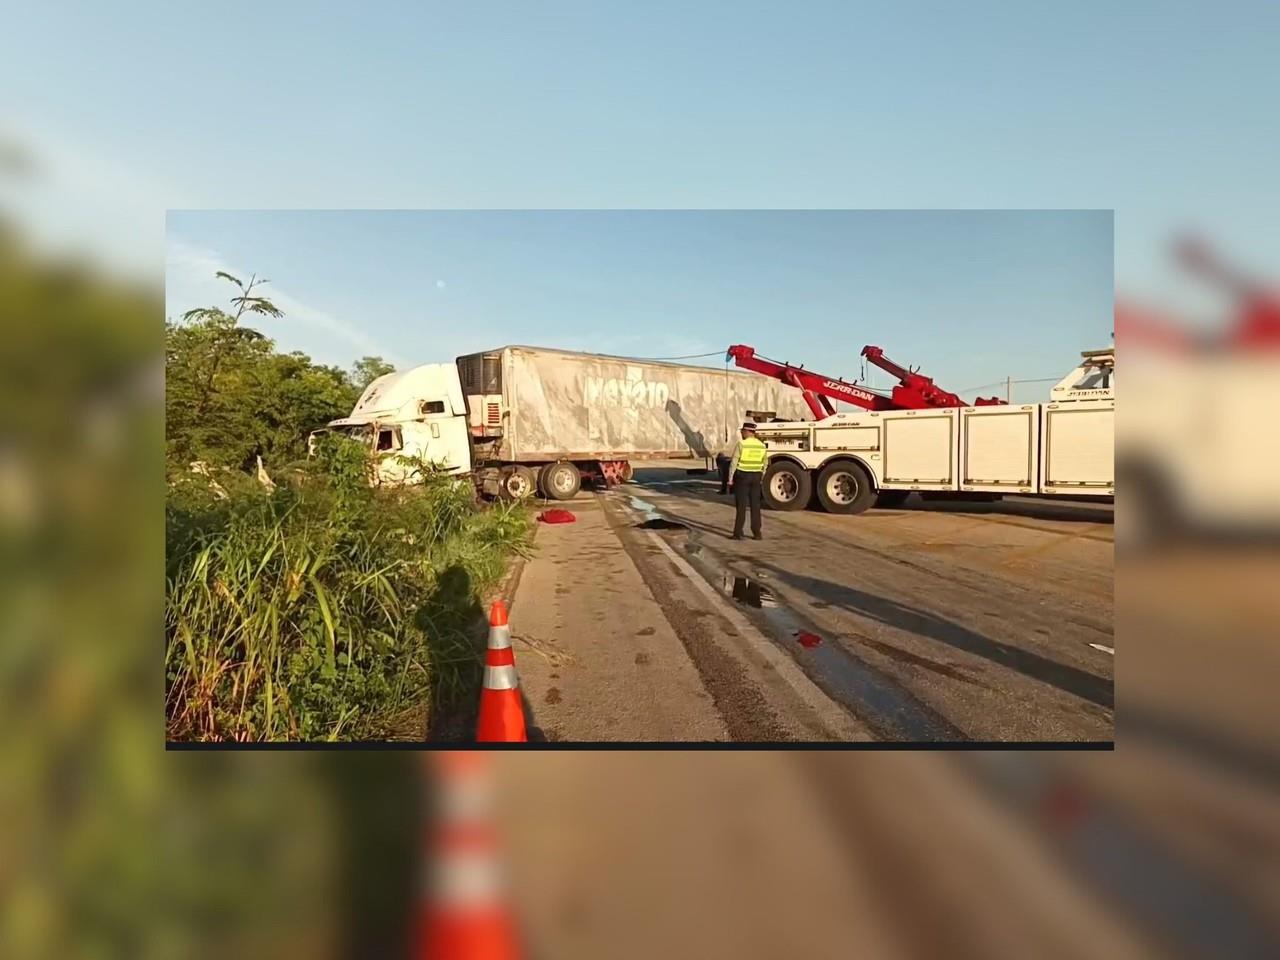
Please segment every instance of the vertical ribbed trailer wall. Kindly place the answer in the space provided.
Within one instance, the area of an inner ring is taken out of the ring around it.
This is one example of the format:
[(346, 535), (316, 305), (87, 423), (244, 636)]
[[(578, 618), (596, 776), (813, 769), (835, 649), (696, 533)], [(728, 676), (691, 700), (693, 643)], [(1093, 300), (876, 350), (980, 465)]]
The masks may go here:
[(474, 395), (468, 377), (476, 377), (476, 387), (484, 389), (483, 357), (500, 357), (501, 437), (495, 458), (508, 462), (527, 462), (709, 458), (732, 447), (747, 411), (770, 413), (781, 419), (803, 419), (809, 415), (798, 390), (752, 373), (526, 347), (507, 347), (459, 359), (459, 368), (469, 400)]

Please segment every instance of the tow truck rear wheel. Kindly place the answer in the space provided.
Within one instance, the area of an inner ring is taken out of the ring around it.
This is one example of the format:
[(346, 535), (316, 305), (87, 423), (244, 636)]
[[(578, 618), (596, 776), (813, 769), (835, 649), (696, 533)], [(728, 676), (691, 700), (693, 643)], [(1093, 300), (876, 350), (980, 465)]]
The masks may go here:
[(510, 465), (502, 469), (499, 476), (499, 490), (501, 498), (509, 502), (518, 502), (532, 498), (536, 492), (536, 480), (533, 471), (525, 465)]
[(817, 493), (820, 502), (826, 511), (833, 514), (856, 514), (864, 512), (873, 505), (876, 499), (876, 494), (866, 470), (860, 465), (851, 461), (836, 461), (824, 467), (818, 478)]
[(762, 501), (772, 510), (791, 511), (804, 509), (809, 502), (812, 491), (812, 480), (808, 470), (788, 461), (773, 461), (766, 470), (762, 483)]
[(539, 476), (539, 485), (545, 497), (552, 500), (565, 501), (573, 499), (581, 488), (581, 473), (572, 462), (561, 461), (544, 465)]

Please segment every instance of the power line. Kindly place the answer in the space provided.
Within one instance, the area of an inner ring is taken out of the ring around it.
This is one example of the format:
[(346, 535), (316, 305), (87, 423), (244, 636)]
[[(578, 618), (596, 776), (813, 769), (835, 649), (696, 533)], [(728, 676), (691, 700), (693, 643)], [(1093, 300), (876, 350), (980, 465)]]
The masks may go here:
[(972, 387), (962, 389), (957, 393), (964, 394), (979, 391), (991, 387), (1005, 385), (1006, 381), (1005, 380), (995, 381), (996, 382), (987, 383)]
[(1019, 378), (1003, 379), (963, 389), (957, 392), (963, 394), (978, 391), (991, 387), (1004, 386), (1010, 383), (1014, 384), (1029, 383), (1056, 382), (1062, 377), (1047, 377), (1045, 378)]
[(720, 357), (724, 356), (724, 351), (715, 351), (709, 353), (668, 357), (633, 357), (628, 359), (644, 361), (668, 361), (692, 359), (700, 359), (712, 357)]

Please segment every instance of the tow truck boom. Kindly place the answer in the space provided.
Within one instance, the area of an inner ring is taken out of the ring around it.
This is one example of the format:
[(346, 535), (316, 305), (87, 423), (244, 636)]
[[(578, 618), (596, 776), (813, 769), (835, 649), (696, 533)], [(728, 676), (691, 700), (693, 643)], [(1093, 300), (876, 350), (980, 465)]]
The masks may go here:
[(829, 398), (835, 398), (871, 410), (889, 410), (897, 408), (889, 398), (838, 378), (827, 377), (784, 362), (773, 361), (756, 354), (754, 348), (744, 345), (734, 345), (728, 349), (726, 359), (732, 359), (737, 366), (778, 380), (801, 390), (808, 406), (819, 421), (837, 413)]
[(821, 420), (837, 413), (830, 400), (837, 399), (872, 411), (996, 405), (1005, 402), (995, 398), (980, 398), (970, 405), (957, 395), (938, 387), (932, 379), (897, 364), (885, 357), (880, 347), (870, 345), (863, 347), (862, 356), (901, 381), (887, 396), (837, 378), (824, 376), (784, 362), (774, 361), (756, 354), (753, 347), (735, 344), (728, 349), (726, 359), (731, 359), (740, 367), (778, 380), (800, 389), (815, 418)]

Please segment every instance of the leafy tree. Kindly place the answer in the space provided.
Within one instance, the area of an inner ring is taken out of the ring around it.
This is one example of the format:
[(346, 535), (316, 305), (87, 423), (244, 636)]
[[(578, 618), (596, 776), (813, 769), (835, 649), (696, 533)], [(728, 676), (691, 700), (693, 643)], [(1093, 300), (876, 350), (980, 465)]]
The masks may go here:
[(166, 324), (166, 450), (171, 469), (184, 471), (193, 459), (231, 468), (248, 468), (259, 454), (269, 463), (277, 465), (304, 457), (309, 430), (350, 411), (361, 389), (338, 367), (316, 365), (303, 353), (278, 354), (271, 338), (241, 323), (248, 313), (277, 318), (285, 314), (259, 291), (265, 281), (253, 276), (248, 283), (220, 270), (217, 275), (237, 287), (230, 312), (214, 305), (185, 312), (180, 322)]
[(354, 363), (352, 371), (352, 378), (356, 386), (362, 391), (372, 382), (382, 376), (396, 371), (394, 365), (378, 356), (366, 356)]

